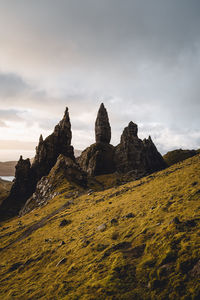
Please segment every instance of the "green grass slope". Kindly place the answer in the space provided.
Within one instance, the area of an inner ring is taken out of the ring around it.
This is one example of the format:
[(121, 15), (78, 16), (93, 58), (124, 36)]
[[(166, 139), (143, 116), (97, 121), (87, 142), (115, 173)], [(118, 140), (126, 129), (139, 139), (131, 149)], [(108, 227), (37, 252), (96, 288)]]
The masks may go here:
[[(151, 175), (142, 179), (100, 191), (78, 194), (72, 198), (68, 198), (69, 183), (63, 179), (57, 187), (58, 195), (44, 207), (38, 208), (23, 217), (10, 220), (1, 224), (0, 231), (1, 255), (0, 266), (0, 299), (120, 299), (200, 299), (200, 156), (198, 155), (165, 170)], [(102, 176), (96, 180), (100, 180), (105, 184), (107, 179), (111, 183), (111, 176)]]

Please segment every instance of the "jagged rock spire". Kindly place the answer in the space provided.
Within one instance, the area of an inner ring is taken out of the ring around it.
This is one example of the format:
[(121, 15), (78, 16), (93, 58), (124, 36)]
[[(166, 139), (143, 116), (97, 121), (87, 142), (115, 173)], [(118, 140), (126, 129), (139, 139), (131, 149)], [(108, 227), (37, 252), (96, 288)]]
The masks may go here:
[(128, 125), (129, 126), (125, 127), (121, 136), (121, 143), (126, 142), (124, 141), (129, 141), (136, 137), (137, 139), (138, 128), (137, 124), (136, 124), (131, 121)]
[(39, 140), (39, 144), (43, 142), (43, 137), (41, 133)]
[(103, 103), (101, 103), (97, 116), (97, 118), (95, 124), (95, 133), (96, 143), (105, 143), (109, 144), (111, 139), (111, 127), (110, 127), (108, 115)]
[(71, 126), (68, 109), (66, 107), (64, 115), (61, 121), (56, 125), (52, 134), (48, 136), (44, 141), (42, 137), (40, 137), (39, 144), (36, 150), (36, 155), (32, 166), (35, 171), (37, 180), (38, 182), (42, 176), (47, 175), (56, 162), (59, 155), (62, 154), (74, 160), (73, 148), (71, 145), (71, 141), (72, 135), (71, 130)]
[(55, 127), (54, 132), (53, 134), (57, 137), (64, 138), (63, 143), (64, 143), (69, 146), (71, 143), (72, 136), (71, 129), (71, 125), (69, 115), (68, 108), (66, 107), (64, 115), (62, 119)]

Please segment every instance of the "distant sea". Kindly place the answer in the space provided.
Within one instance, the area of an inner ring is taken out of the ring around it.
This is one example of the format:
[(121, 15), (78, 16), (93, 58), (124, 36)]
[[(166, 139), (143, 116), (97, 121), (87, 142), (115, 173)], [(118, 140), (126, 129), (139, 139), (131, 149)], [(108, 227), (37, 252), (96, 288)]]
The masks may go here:
[(12, 176), (0, 176), (0, 178), (4, 180), (11, 181), (16, 177)]

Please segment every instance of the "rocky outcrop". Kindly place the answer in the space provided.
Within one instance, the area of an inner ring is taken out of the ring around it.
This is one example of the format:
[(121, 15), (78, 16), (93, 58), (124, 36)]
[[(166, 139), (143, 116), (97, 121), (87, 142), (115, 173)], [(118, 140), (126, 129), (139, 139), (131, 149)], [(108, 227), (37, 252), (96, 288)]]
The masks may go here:
[(43, 176), (47, 175), (55, 164), (59, 155), (62, 154), (69, 157), (73, 160), (75, 160), (73, 149), (71, 145), (71, 137), (72, 139), (71, 127), (68, 110), (67, 107), (63, 118), (58, 125), (55, 126), (54, 132), (50, 135), (43, 141), (42, 134), (40, 137), (38, 147), (36, 147), (36, 154), (32, 165), (32, 169), (37, 182)]
[(167, 166), (162, 156), (158, 151), (150, 136), (149, 137), (148, 139), (144, 139), (143, 142), (145, 150), (145, 156), (147, 168), (148, 173), (150, 173), (161, 170), (167, 167)]
[(44, 140), (41, 134), (38, 145), (36, 148), (36, 154), (32, 166), (31, 165), (29, 159), (25, 160), (21, 157), (16, 167), (15, 182), (11, 190), (11, 192), (8, 198), (6, 198), (0, 208), (0, 216), (6, 217), (16, 215), (25, 203), (28, 198), (32, 195), (36, 188), (37, 183), (42, 177), (47, 175), (55, 164), (59, 155), (62, 154), (69, 158), (73, 161), (75, 161), (74, 153), (71, 144), (71, 137), (72, 137), (70, 120), (69, 117), (68, 108), (66, 108), (63, 119), (55, 127), (54, 132)]
[(26, 202), (22, 209), (20, 210), (19, 215), (21, 216), (29, 212), (35, 208), (42, 206), (43, 206), (48, 203), (48, 201), (54, 198), (57, 194), (56, 192), (53, 192), (52, 185), (48, 177), (46, 176), (45, 176), (41, 178), (41, 179), (37, 184), (35, 191), (32, 195)]
[(67, 179), (68, 181), (84, 188), (87, 187), (87, 176), (86, 172), (83, 171), (79, 165), (79, 164), (69, 157), (63, 156), (65, 155), (60, 155), (57, 160), (56, 164), (55, 165), (51, 171), (51, 177), (53, 178), (57, 178), (59, 173), (62, 177)]
[(115, 159), (116, 169), (118, 172), (125, 173), (135, 170), (139, 173), (146, 174), (146, 166), (145, 153), (143, 141), (139, 139), (137, 135), (138, 129), (137, 125), (132, 122), (130, 122), (128, 126), (124, 130), (121, 136), (120, 145), (119, 143), (116, 147), (115, 154)]
[(166, 153), (163, 157), (163, 158), (168, 166), (170, 166), (177, 163), (194, 156), (198, 154), (200, 151), (198, 150), (191, 150), (175, 149), (177, 150), (170, 151)]
[(90, 175), (94, 175), (94, 176), (111, 173), (115, 172), (114, 155), (114, 146), (110, 145), (111, 133), (111, 128), (109, 122), (108, 115), (103, 103), (102, 103), (99, 109), (96, 120), (95, 125), (95, 129), (96, 143), (92, 145), (83, 151), (81, 155), (77, 160), (80, 165), (82, 169)]
[[(40, 207), (45, 205), (56, 196), (60, 193), (57, 190), (59, 184), (64, 178), (67, 179), (70, 184), (83, 188), (87, 187), (87, 175), (80, 167), (75, 161), (70, 158), (60, 154), (55, 165), (51, 170), (48, 176), (43, 176), (37, 184), (35, 191), (31, 197), (27, 200), (23, 208), (21, 209), (20, 214), (21, 216), (29, 212), (35, 208)], [(70, 196), (74, 196), (71, 193), (71, 189), (69, 188)]]
[(20, 158), (16, 166), (15, 179), (13, 184), (9, 195), (4, 201), (0, 208), (0, 219), (2, 219), (14, 216), (20, 209), (24, 204), (27, 198), (33, 193), (34, 189), (34, 179), (33, 175), (29, 158), (24, 160), (21, 155)]
[(109, 144), (111, 136), (111, 131), (107, 112), (103, 104), (101, 104), (97, 116), (95, 127), (96, 143), (84, 150), (78, 160), (78, 162), (83, 170), (89, 174), (94, 176), (112, 173), (116, 171), (120, 173), (126, 173), (131, 172), (134, 178), (139, 178), (155, 171), (161, 170), (166, 167), (166, 165), (161, 155), (156, 148), (150, 137), (143, 141), (138, 138), (138, 126), (132, 122), (125, 128), (121, 136), (120, 143), (115, 147)]
[(130, 122), (128, 126), (124, 130), (121, 137), (120, 144), (116, 146), (115, 154), (115, 158), (116, 170), (122, 173), (126, 173), (131, 171), (135, 173), (136, 177), (141, 177), (153, 172), (160, 170), (166, 167), (166, 165), (161, 155), (157, 150), (155, 146), (150, 137), (143, 141), (137, 137), (138, 129), (137, 125), (132, 122)]
[(104, 143), (95, 143), (89, 147), (84, 150), (81, 155), (77, 160), (83, 170), (89, 174), (89, 175), (94, 176), (105, 174), (109, 174), (115, 172), (115, 166), (113, 158), (114, 158), (114, 153), (115, 149), (112, 145)]
[(103, 103), (100, 106), (97, 116), (95, 124), (95, 133), (96, 143), (104, 143), (109, 144), (111, 139), (111, 128), (109, 122), (108, 115)]

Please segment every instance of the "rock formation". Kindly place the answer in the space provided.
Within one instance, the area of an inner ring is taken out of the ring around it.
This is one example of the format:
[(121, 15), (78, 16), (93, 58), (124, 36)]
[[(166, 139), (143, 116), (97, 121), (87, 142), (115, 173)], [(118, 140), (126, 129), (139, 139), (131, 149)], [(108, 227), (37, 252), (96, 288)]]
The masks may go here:
[(36, 154), (32, 165), (31, 167), (29, 159), (24, 161), (21, 156), (20, 159), (16, 167), (15, 182), (11, 190), (11, 192), (8, 198), (4, 200), (4, 201), (0, 208), (0, 218), (9, 216), (16, 215), (25, 203), (28, 198), (32, 195), (35, 190), (38, 181), (44, 176), (48, 175), (51, 169), (55, 164), (59, 155), (62, 154), (74, 161), (75, 161), (74, 153), (71, 144), (71, 137), (72, 137), (70, 120), (69, 117), (68, 108), (66, 108), (63, 119), (55, 127), (54, 132), (50, 135), (44, 140), (41, 134), (38, 145), (36, 148)]
[(78, 163), (79, 163), (82, 169), (90, 175), (94, 175), (95, 176), (105, 174), (113, 173), (115, 170), (114, 159), (113, 161), (114, 155), (114, 146), (110, 145), (111, 133), (111, 128), (109, 122), (108, 115), (103, 103), (102, 103), (100, 107), (98, 112), (97, 117), (95, 124), (95, 131), (96, 143), (92, 145), (83, 151), (81, 155), (78, 159)]
[[(35, 191), (32, 196), (28, 199), (23, 207), (20, 212), (20, 215), (23, 215), (29, 212), (34, 208), (42, 206), (46, 204), (56, 196), (59, 194), (55, 191), (59, 184), (65, 177), (68, 181), (68, 182), (75, 185), (83, 188), (87, 186), (87, 175), (80, 167), (75, 161), (70, 158), (63, 155), (59, 155), (56, 163), (50, 172), (48, 176), (43, 176), (38, 182)], [(70, 197), (71, 195), (71, 189), (69, 189)]]
[(72, 139), (71, 127), (68, 110), (67, 107), (63, 119), (59, 123), (59, 124), (55, 126), (54, 132), (50, 135), (43, 141), (42, 134), (40, 137), (38, 147), (36, 147), (36, 154), (32, 165), (32, 169), (36, 179), (36, 182), (42, 178), (40, 177), (47, 175), (55, 164), (58, 157), (61, 153), (67, 157), (69, 157), (73, 160), (75, 160), (73, 149), (71, 145), (71, 137)]
[(149, 137), (148, 139), (144, 139), (143, 142), (145, 149), (145, 154), (147, 169), (148, 173), (150, 173), (161, 170), (167, 167), (167, 166), (162, 156), (158, 151), (152, 140), (150, 136)]
[(21, 208), (25, 202), (28, 197), (33, 193), (34, 189), (34, 184), (35, 182), (31, 168), (30, 159), (26, 159), (24, 160), (21, 155), (20, 158), (16, 166), (15, 179), (10, 192), (9, 196), (3, 202), (0, 208), (0, 219), (2, 219), (14, 216)]
[(120, 144), (116, 146), (115, 155), (115, 159), (116, 169), (118, 172), (125, 173), (132, 171), (134, 171), (138, 177), (144, 176), (145, 175), (162, 169), (166, 167), (166, 165), (161, 155), (157, 150), (155, 146), (150, 137), (143, 141), (137, 137), (138, 130), (137, 125), (132, 122), (130, 122), (128, 126), (124, 130), (121, 137)]
[(144, 145), (142, 141), (138, 138), (137, 134), (138, 130), (137, 125), (132, 122), (130, 122), (128, 126), (124, 130), (121, 136), (120, 144), (116, 145), (115, 156), (116, 171), (123, 173), (126, 173), (133, 170), (137, 170), (137, 172), (140, 172), (144, 174), (146, 173), (146, 165), (145, 156)]
[(84, 150), (81, 155), (77, 160), (82, 169), (90, 175), (94, 175), (94, 176), (113, 173), (115, 171), (115, 167), (113, 157), (114, 159), (114, 153), (115, 149), (112, 145), (104, 143), (95, 143), (89, 147)]
[[(137, 135), (138, 131), (137, 125), (132, 122), (123, 131), (119, 145), (115, 147), (110, 144), (111, 136), (111, 129), (107, 112), (102, 102), (100, 106), (95, 124), (95, 131), (96, 143), (87, 148), (75, 162), (74, 151), (71, 142), (72, 135), (68, 109), (66, 108), (63, 119), (55, 127), (54, 132), (44, 140), (41, 134), (38, 145), (36, 148), (36, 154), (32, 166), (31, 165), (29, 159), (25, 160), (21, 157), (16, 167), (16, 178), (11, 190), (10, 195), (4, 201), (0, 208), (0, 219), (16, 215), (20, 210), (24, 214), (31, 209), (47, 202), (55, 196), (55, 185), (60, 175), (61, 177), (60, 183), (64, 178), (73, 183), (84, 188), (87, 186), (87, 174), (94, 176), (117, 172), (122, 174), (131, 172), (132, 178), (138, 178), (159, 170), (163, 169), (166, 165), (162, 157), (156, 148), (150, 137), (143, 141), (139, 139)], [(26, 206), (22, 209), (22, 208), (26, 202)]]
[(103, 103), (100, 106), (97, 116), (95, 124), (95, 133), (96, 143), (104, 143), (109, 144), (111, 139), (111, 128), (109, 122), (108, 115)]
[(137, 125), (132, 122), (125, 128), (121, 136), (120, 144), (115, 147), (109, 144), (111, 137), (111, 131), (107, 112), (102, 102), (99, 109), (95, 125), (95, 129), (96, 143), (92, 145), (82, 152), (81, 156), (77, 160), (84, 171), (85, 171), (90, 175), (99, 175), (112, 173), (116, 171), (120, 173), (125, 173), (132, 172), (135, 178), (139, 178), (155, 171), (163, 169), (166, 165), (163, 159), (150, 138), (143, 141), (137, 137), (138, 129)]

